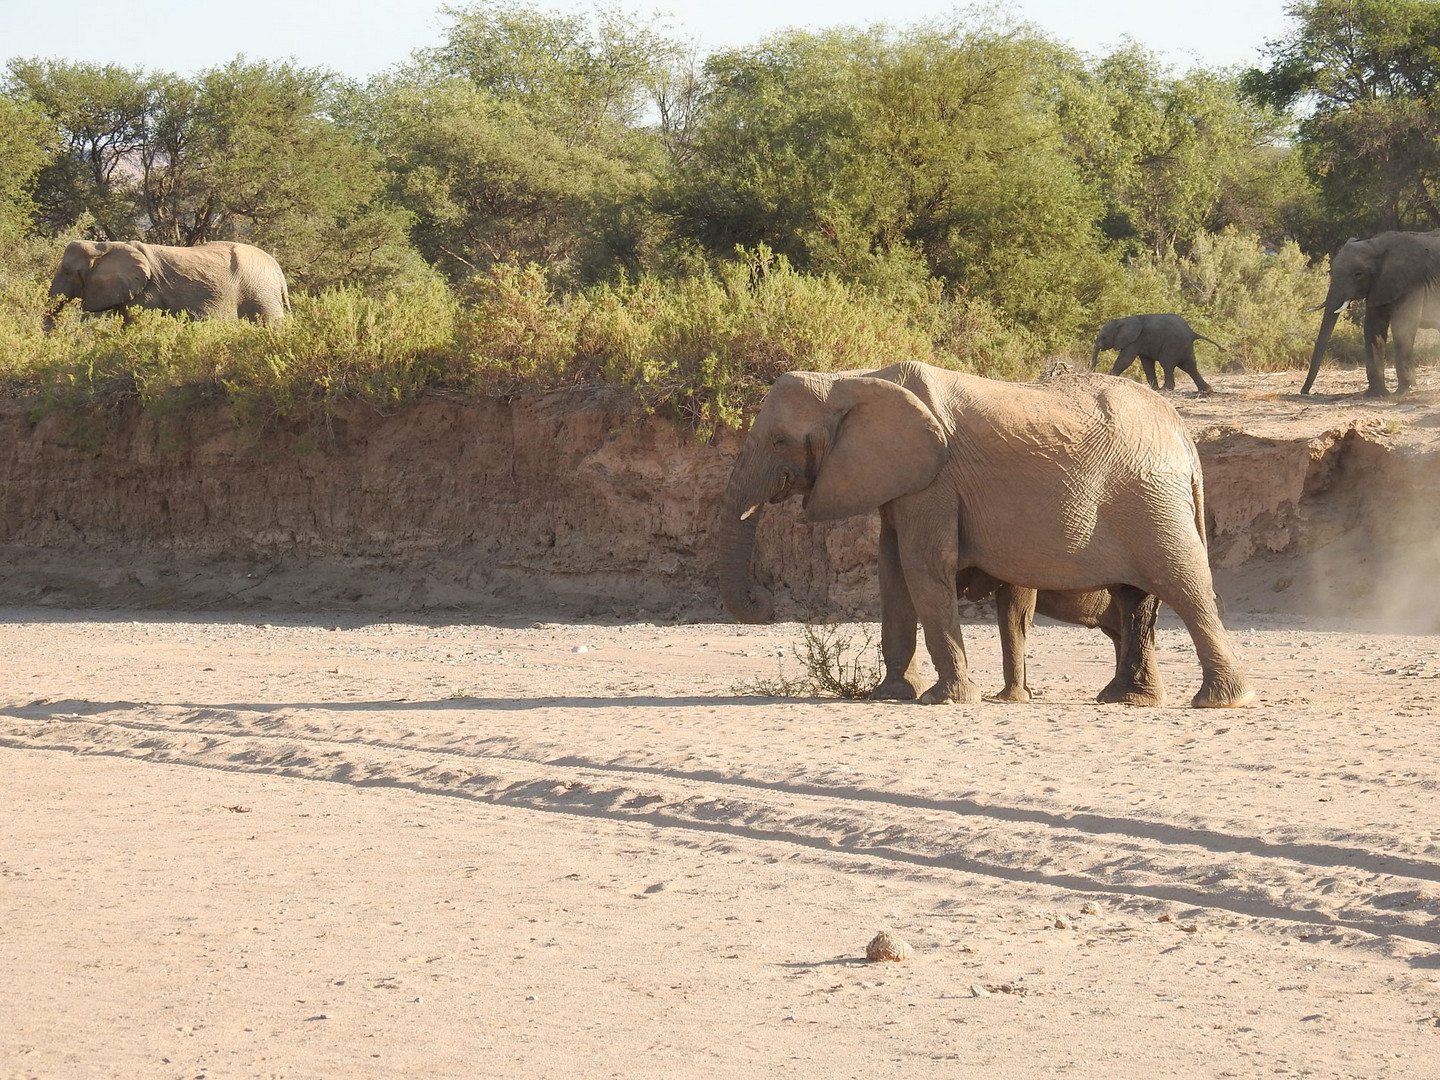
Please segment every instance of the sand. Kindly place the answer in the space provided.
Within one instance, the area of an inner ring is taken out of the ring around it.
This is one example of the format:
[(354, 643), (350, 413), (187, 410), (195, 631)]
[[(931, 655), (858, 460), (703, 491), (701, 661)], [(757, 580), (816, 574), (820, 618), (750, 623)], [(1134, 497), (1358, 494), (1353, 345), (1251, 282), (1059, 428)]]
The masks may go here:
[[(1440, 1074), (1440, 857), (1435, 806), (1440, 637), (1360, 633), (1305, 617), (1229, 615), (1231, 632), (1260, 696), (1253, 709), (1213, 712), (1182, 708), (1200, 680), (1189, 638), (1172, 621), (1160, 630), (1161, 667), (1175, 708), (1091, 705), (1110, 668), (1110, 645), (1098, 632), (1039, 625), (1030, 639), (1033, 704), (950, 706), (760, 698), (736, 689), (776, 674), (777, 650), (793, 653), (800, 627), (509, 622), (503, 625), (215, 614), (104, 613), (3, 609), (0, 625), (0, 1077), (1087, 1077), (1428, 1076)], [(965, 632), (978, 682), (1000, 686), (995, 629), (976, 621)], [(903, 963), (866, 962), (865, 945), (884, 928), (914, 948)]]

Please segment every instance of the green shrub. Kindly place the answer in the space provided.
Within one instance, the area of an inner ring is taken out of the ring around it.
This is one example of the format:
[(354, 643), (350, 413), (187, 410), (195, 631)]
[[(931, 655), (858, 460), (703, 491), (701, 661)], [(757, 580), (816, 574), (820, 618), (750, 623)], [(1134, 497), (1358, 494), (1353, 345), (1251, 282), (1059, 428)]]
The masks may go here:
[[(1264, 246), (1257, 237), (1229, 228), (1217, 234), (1201, 234), (1187, 256), (1171, 253), (1138, 261), (1128, 275), (1130, 310), (1117, 310), (1117, 314), (1145, 311), (1172, 311), (1182, 314), (1197, 331), (1220, 342), (1227, 351), (1219, 355), (1203, 344), (1196, 348), (1201, 365), (1247, 371), (1281, 371), (1308, 363), (1321, 320), (1320, 312), (1308, 310), (1324, 299), (1328, 286), (1328, 265), (1312, 266), (1294, 242), (1287, 242), (1278, 250)], [(1362, 336), (1353, 320), (1341, 320), (1332, 339), (1329, 354), (1345, 363), (1359, 361), (1363, 348)]]
[[(1105, 318), (1142, 311), (1178, 311), (1199, 331), (1227, 345), (1224, 355), (1200, 348), (1202, 364), (1246, 370), (1278, 370), (1306, 363), (1320, 318), (1308, 309), (1324, 295), (1328, 277), (1291, 245), (1269, 252), (1253, 237), (1230, 230), (1198, 240), (1191, 252), (1090, 267), (1084, 295), (1070, 297), (1066, 325), (1023, 323), (989, 297), (908, 284), (889, 292), (826, 275), (801, 273), (762, 246), (675, 279), (644, 276), (557, 295), (541, 267), (501, 262), (454, 290), (434, 275), (422, 275), (384, 296), (354, 285), (294, 296), (292, 316), (268, 327), (244, 322), (200, 322), (138, 310), (127, 327), (113, 316), (82, 317), (77, 304), (66, 305), (52, 334), (41, 332), (51, 247), (17, 245), (0, 262), (0, 393), (41, 395), (47, 407), (79, 407), (134, 399), (149, 408), (187, 408), (198, 402), (226, 401), (243, 424), (291, 423), (322, 430), (342, 400), (362, 401), (380, 410), (394, 409), (434, 387), (473, 396), (510, 396), (593, 382), (627, 387), (641, 407), (685, 421), (706, 437), (721, 426), (741, 424), (779, 373), (790, 370), (846, 370), (915, 359), (1002, 379), (1028, 380), (1057, 355), (1087, 367), (1094, 332)], [(1342, 361), (1359, 356), (1359, 333), (1348, 319), (1337, 328), (1334, 348)]]

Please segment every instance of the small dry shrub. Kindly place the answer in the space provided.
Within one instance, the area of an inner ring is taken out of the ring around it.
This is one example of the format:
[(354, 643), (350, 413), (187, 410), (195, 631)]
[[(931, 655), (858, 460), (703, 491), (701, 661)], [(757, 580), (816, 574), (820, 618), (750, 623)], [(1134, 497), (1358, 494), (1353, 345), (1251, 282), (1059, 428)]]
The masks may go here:
[(800, 642), (791, 644), (790, 651), (804, 671), (793, 678), (786, 672), (784, 654), (777, 658), (777, 676), (773, 679), (760, 679), (732, 686), (733, 693), (751, 696), (780, 697), (834, 697), (850, 700), (866, 699), (881, 679), (883, 667), (879, 646), (867, 630), (859, 644), (836, 623), (804, 625)]

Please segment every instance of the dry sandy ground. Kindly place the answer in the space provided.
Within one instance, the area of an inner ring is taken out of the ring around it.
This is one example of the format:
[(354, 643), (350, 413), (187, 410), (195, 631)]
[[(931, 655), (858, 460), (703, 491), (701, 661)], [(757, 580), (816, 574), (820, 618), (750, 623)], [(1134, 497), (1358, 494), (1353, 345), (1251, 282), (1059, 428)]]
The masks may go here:
[[(7, 1077), (1196, 1077), (1440, 1075), (1440, 854), (1435, 807), (1440, 638), (1358, 635), (1314, 623), (1231, 622), (1261, 702), (1238, 712), (1099, 707), (1086, 700), (1108, 677), (1111, 648), (1097, 632), (1038, 626), (1030, 643), (1037, 704), (939, 707), (744, 697), (734, 684), (771, 675), (797, 627), (515, 624), (510, 626), (69, 613), (9, 610), (0, 618), (0, 1075)], [(1184, 632), (1164, 628), (1161, 661), (1173, 701), (1188, 701), (1199, 675)], [(966, 632), (981, 685), (999, 686), (995, 631), (973, 623)], [(906, 963), (866, 963), (865, 943), (886, 926), (914, 945)]]

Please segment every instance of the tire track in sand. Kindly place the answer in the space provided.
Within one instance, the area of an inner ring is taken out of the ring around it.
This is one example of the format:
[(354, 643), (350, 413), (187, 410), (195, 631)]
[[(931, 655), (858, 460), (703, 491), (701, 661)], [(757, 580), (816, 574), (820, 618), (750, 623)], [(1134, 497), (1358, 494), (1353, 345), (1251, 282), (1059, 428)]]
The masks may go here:
[(445, 744), (327, 734), (282, 713), (115, 702), (90, 715), (59, 710), (86, 704), (67, 702), (0, 709), (0, 747), (118, 756), (150, 762), (366, 787), (383, 786), (519, 809), (622, 821), (752, 841), (798, 845), (831, 860), (865, 858), (1066, 891), (1175, 902), (1256, 919), (1308, 924), (1333, 935), (1389, 935), (1440, 945), (1440, 923), (1431, 894), (1440, 880), (1440, 863), (1323, 844), (1265, 845), (1257, 840), (1150, 822), (931, 799), (898, 791), (762, 780), (740, 774), (688, 773), (678, 767), (591, 761), (571, 755), (539, 761), (480, 737), (455, 738)]

